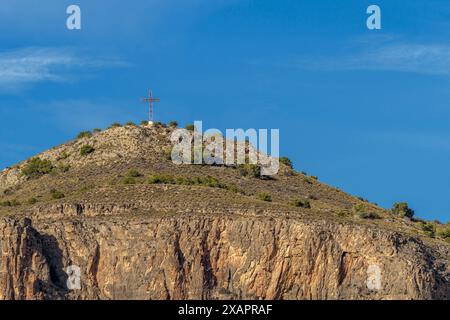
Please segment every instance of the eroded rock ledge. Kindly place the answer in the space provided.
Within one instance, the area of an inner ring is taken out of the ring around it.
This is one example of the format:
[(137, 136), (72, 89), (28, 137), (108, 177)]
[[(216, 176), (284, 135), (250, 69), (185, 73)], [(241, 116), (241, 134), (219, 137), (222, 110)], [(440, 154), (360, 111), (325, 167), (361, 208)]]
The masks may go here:
[[(432, 257), (439, 256), (419, 240), (393, 232), (364, 226), (325, 221), (311, 221), (262, 217), (216, 216), (190, 215), (181, 217), (114, 217), (70, 218), (51, 221), (12, 217), (0, 218), (0, 245), (2, 252), (0, 259), (0, 299), (223, 299), (227, 298), (260, 299), (450, 299), (449, 267)], [(369, 290), (366, 284), (369, 265), (377, 265), (382, 273), (381, 290)], [(78, 265), (81, 270), (81, 290), (67, 289), (67, 266)]]

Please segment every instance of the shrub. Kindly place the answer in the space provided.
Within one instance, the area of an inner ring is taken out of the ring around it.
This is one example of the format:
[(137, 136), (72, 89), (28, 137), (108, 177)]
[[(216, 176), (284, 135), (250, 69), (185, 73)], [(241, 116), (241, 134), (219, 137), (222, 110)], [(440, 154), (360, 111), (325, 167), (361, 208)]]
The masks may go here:
[(307, 208), (307, 209), (311, 208), (310, 202), (307, 200), (300, 199), (296, 199), (292, 201), (291, 204), (296, 207)]
[(128, 185), (132, 184), (136, 184), (136, 180), (135, 178), (130, 176), (125, 176), (127, 177), (124, 177), (122, 181), (123, 183)]
[(246, 163), (246, 164), (239, 165), (239, 172), (241, 175), (242, 176), (247, 176), (251, 177), (260, 178), (261, 176), (261, 169), (259, 165), (255, 164), (250, 164)]
[(92, 132), (95, 134), (97, 134), (101, 132), (102, 130), (98, 128), (95, 128), (95, 130), (94, 128)]
[(448, 226), (447, 228), (439, 229), (437, 233), (438, 236), (444, 239), (445, 239), (449, 238), (450, 240), (450, 229)]
[(174, 128), (178, 127), (178, 122), (176, 121), (170, 121), (168, 124), (169, 127)]
[(195, 130), (195, 126), (193, 124), (190, 124), (186, 125), (185, 129), (190, 131), (194, 131)]
[(119, 123), (116, 122), (114, 123), (109, 127), (111, 128), (115, 128), (123, 126)]
[(36, 157), (28, 161), (28, 162), (21, 171), (23, 175), (30, 177), (36, 177), (41, 176), (47, 174), (49, 174), (54, 168), (50, 160), (41, 160), (40, 158)]
[(61, 192), (57, 190), (53, 189), (50, 192), (52, 199), (61, 199), (65, 197), (65, 195)]
[(395, 203), (392, 208), (391, 211), (394, 215), (396, 215), (400, 217), (406, 217), (411, 218), (415, 215), (414, 210), (410, 209), (407, 203), (405, 202), (401, 202), (399, 203)]
[(57, 161), (63, 160), (68, 158), (70, 156), (65, 152), (67, 151), (63, 151), (57, 158)]
[(316, 176), (310, 176), (310, 178), (317, 181), (318, 179), (318, 177)]
[(280, 163), (281, 163), (287, 166), (292, 169), (293, 167), (292, 161), (287, 157), (280, 157), (279, 159)]
[(366, 219), (378, 219), (380, 218), (379, 215), (373, 212), (359, 212), (358, 215), (359, 218)]
[(81, 132), (77, 135), (77, 139), (88, 138), (92, 137), (92, 133), (89, 131), (83, 131)]
[(377, 213), (367, 211), (367, 209), (364, 205), (360, 204), (358, 204), (353, 206), (352, 210), (355, 216), (360, 218), (363, 219), (378, 219), (379, 217)]
[(186, 185), (195, 185), (215, 188), (219, 188), (227, 190), (234, 192), (239, 192), (238, 188), (232, 185), (228, 185), (211, 176), (205, 177), (196, 177), (192, 178), (178, 177), (174, 177), (166, 175), (159, 174), (155, 174), (148, 177), (148, 184), (163, 184)]
[(140, 124), (142, 126), (147, 126), (148, 125), (148, 121), (146, 120), (142, 120)]
[(130, 121), (126, 123), (125, 122), (125, 126), (136, 126), (136, 124), (134, 122)]
[(260, 200), (268, 202), (272, 202), (272, 199), (270, 194), (264, 192), (262, 193), (257, 194), (257, 198)]
[(10, 207), (19, 206), (20, 204), (20, 202), (15, 199), (11, 200), (9, 200), (0, 202), (0, 206), (5, 207)]
[(420, 227), (423, 232), (427, 235), (434, 238), (436, 230), (434, 225), (432, 223), (428, 222), (421, 221), (420, 223)]
[(148, 183), (151, 184), (173, 184), (175, 180), (172, 177), (164, 175), (156, 174), (152, 175), (148, 178)]
[(347, 217), (350, 213), (347, 211), (342, 210), (340, 211), (336, 214), (340, 217)]
[(141, 175), (138, 171), (134, 169), (130, 169), (126, 174), (125, 176), (127, 177), (136, 178), (141, 176)]
[(165, 124), (161, 123), (163, 122), (157, 121), (153, 123), (153, 126), (156, 127), (165, 127)]
[(80, 150), (80, 154), (83, 156), (87, 156), (89, 154), (93, 153), (95, 151), (94, 147), (93, 147), (90, 145), (86, 145), (82, 146)]

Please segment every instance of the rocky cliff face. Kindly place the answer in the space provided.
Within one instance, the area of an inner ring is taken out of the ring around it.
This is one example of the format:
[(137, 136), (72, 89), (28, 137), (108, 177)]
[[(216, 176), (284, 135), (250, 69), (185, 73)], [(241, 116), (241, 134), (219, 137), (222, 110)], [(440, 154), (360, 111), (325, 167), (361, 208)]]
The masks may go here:
[[(283, 165), (279, 174), (269, 179), (243, 175), (237, 167), (194, 165), (176, 166), (167, 157), (171, 128), (126, 126), (115, 128), (56, 147), (39, 155), (52, 170), (26, 177), (22, 173), (27, 161), (0, 172), (0, 299), (450, 299), (450, 245), (442, 238), (431, 238), (421, 228), (420, 222), (401, 218), (378, 206), (354, 197)], [(156, 175), (171, 176), (162, 183), (148, 182)], [(86, 145), (93, 146), (94, 152), (84, 156), (79, 150)], [(352, 209), (355, 205), (371, 215), (355, 215)], [(270, 196), (271, 202), (261, 200), (260, 192)]]
[[(417, 240), (408, 238), (396, 233), (372, 229), (368, 227), (339, 224), (318, 220), (310, 222), (268, 218), (253, 218), (234, 216), (223, 217), (219, 215), (214, 217), (200, 216), (147, 218), (135, 216), (124, 221), (123, 217), (73, 219), (54, 221), (36, 221), (32, 224), (29, 219), (4, 218), (0, 222), (0, 244), (2, 251), (0, 262), (0, 299), (7, 299), (187, 299), (395, 299), (449, 299), (450, 287), (446, 267), (435, 258), (436, 253)], [(69, 266), (79, 266), (81, 273), (81, 288), (70, 290), (67, 285)], [(371, 288), (367, 283), (370, 278), (370, 265), (380, 269), (380, 287)]]

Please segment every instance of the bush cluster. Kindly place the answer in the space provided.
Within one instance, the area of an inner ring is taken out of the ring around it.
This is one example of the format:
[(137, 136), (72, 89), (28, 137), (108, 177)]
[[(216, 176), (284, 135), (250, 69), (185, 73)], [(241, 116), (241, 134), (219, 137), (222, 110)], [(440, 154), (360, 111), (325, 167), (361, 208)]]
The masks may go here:
[(378, 219), (379, 217), (379, 215), (374, 212), (368, 211), (366, 207), (362, 204), (358, 204), (353, 206), (352, 211), (355, 216), (360, 218), (363, 219)]
[(246, 163), (238, 166), (239, 172), (241, 176), (245, 176), (259, 178), (261, 177), (261, 168), (259, 165), (255, 164)]
[(77, 136), (77, 139), (88, 138), (92, 137), (92, 132), (88, 131), (84, 131), (80, 132)]
[(427, 235), (431, 237), (435, 237), (436, 229), (433, 223), (425, 221), (420, 221), (420, 227), (423, 232)]
[(294, 199), (291, 203), (292, 205), (296, 207), (307, 208), (307, 209), (311, 208), (310, 202), (308, 200), (304, 199)]
[(51, 173), (54, 168), (50, 160), (43, 160), (37, 157), (29, 160), (25, 166), (23, 167), (21, 171), (23, 175), (30, 177), (36, 177)]
[(0, 202), (0, 206), (5, 207), (12, 207), (19, 206), (20, 204), (20, 202), (15, 199), (14, 200), (10, 200), (2, 201)]
[(287, 166), (292, 169), (293, 167), (292, 161), (287, 157), (280, 157), (279, 160), (279, 162)]
[(414, 210), (411, 209), (406, 202), (401, 202), (399, 203), (395, 203), (392, 208), (391, 211), (393, 214), (403, 218), (404, 217), (412, 218), (413, 217), (415, 213)]
[(192, 185), (205, 186), (215, 188), (219, 188), (229, 190), (234, 192), (238, 192), (238, 189), (234, 186), (226, 184), (211, 176), (205, 177), (193, 177), (195, 178), (176, 177), (168, 175), (159, 174), (155, 174), (148, 177), (148, 184), (163, 184), (186, 185)]

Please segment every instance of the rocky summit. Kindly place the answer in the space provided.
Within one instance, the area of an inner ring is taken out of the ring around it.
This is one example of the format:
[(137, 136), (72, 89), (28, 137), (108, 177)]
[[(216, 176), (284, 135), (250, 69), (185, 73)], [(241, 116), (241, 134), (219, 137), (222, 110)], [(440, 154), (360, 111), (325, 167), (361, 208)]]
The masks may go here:
[(280, 172), (269, 179), (259, 176), (255, 167), (247, 166), (174, 165), (170, 158), (170, 135), (175, 128), (157, 124), (152, 127), (131, 125), (114, 126), (107, 130), (82, 133), (77, 139), (39, 154), (0, 173), (0, 299), (450, 299), (450, 248), (448, 233), (440, 232), (448, 226), (400, 215), (320, 182), (316, 177), (294, 171), (288, 161), (282, 161)]

